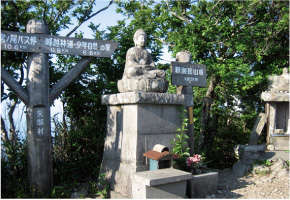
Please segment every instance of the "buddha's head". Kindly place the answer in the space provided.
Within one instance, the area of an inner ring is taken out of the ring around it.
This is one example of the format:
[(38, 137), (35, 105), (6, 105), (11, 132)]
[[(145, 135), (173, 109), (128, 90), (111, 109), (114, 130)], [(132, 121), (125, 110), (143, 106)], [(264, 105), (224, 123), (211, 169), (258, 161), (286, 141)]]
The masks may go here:
[(140, 47), (145, 47), (146, 43), (147, 35), (143, 29), (139, 29), (135, 32), (134, 36), (133, 41), (134, 39), (135, 46)]

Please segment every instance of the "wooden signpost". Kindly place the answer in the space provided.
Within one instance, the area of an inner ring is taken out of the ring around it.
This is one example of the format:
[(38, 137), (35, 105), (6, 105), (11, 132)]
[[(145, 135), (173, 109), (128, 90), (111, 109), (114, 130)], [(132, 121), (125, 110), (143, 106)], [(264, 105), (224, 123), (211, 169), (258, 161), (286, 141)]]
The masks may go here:
[(42, 53), (62, 54), (69, 55), (91, 56), (93, 57), (110, 57), (116, 48), (118, 44), (116, 42), (99, 40), (89, 39), (72, 38), (66, 37), (47, 35), (41, 35), (37, 34), (16, 32), (8, 31), (1, 30), (1, 49), (5, 51), (31, 52)]
[[(20, 85), (14, 79), (5, 69), (1, 67), (1, 78), (19, 97), (27, 105), (27, 130), (28, 152), (29, 178), (31, 186), (44, 197), (49, 197), (51, 193), (53, 185), (52, 147), (51, 142), (50, 111), (50, 106), (60, 93), (94, 60), (94, 57), (110, 57), (118, 46), (118, 42), (87, 39), (82, 39), (47, 35), (48, 29), (44, 22), (39, 20), (30, 20), (27, 25), (27, 33), (23, 33), (7, 31), (1, 31), (1, 50), (6, 51), (31, 52), (28, 57), (28, 64), (27, 90)], [(49, 90), (49, 78), (48, 53), (76, 55), (85, 56)]]
[(188, 142), (190, 150), (188, 151), (192, 157), (194, 153), (194, 139), (193, 116), (193, 104), (194, 106), (193, 97), (193, 92), (192, 87), (206, 87), (206, 66), (199, 64), (191, 64), (191, 56), (190, 52), (186, 51), (187, 52), (181, 52), (177, 53), (176, 57), (178, 62), (171, 62), (171, 84), (177, 86), (177, 94), (185, 94), (185, 104), (187, 112), (187, 117), (189, 120), (189, 124), (187, 134), (189, 137)]
[(186, 86), (205, 87), (206, 87), (206, 66), (204, 65), (199, 64), (195, 64), (179, 62), (171, 62), (171, 70), (172, 76), (171, 81), (172, 85)]

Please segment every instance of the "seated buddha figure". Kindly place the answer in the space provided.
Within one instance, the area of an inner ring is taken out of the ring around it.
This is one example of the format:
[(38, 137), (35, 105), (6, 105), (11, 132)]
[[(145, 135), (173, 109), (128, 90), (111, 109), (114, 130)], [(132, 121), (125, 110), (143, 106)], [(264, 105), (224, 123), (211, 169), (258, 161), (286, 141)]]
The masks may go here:
[(145, 48), (147, 36), (144, 30), (140, 29), (136, 31), (134, 35), (134, 39), (135, 47), (130, 48), (127, 52), (126, 57), (126, 61), (124, 74), (124, 78), (149, 78), (164, 77), (165, 75), (165, 71), (156, 69), (155, 64), (152, 59), (151, 55)]
[(156, 69), (155, 64), (152, 59), (151, 55), (145, 48), (147, 36), (143, 29), (140, 29), (135, 32), (133, 40), (136, 46), (129, 49), (126, 54), (126, 62), (123, 77), (118, 83), (118, 88), (120, 92), (142, 91), (151, 92), (166, 92), (168, 87), (168, 83), (165, 79), (167, 73), (163, 70)]

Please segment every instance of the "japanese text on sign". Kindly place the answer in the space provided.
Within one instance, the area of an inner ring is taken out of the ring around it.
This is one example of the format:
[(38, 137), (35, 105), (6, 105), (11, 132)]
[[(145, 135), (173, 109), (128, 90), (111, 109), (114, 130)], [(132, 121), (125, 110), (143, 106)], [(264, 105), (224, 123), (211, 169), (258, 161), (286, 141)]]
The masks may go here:
[(36, 117), (37, 133), (38, 136), (42, 136), (44, 133), (44, 121), (43, 110), (38, 109), (36, 115), (37, 113)]
[(172, 81), (172, 85), (188, 86), (192, 86), (205, 87), (206, 85), (206, 66), (204, 65), (186, 63), (172, 62), (171, 65)]
[(117, 42), (88, 39), (69, 38), (57, 36), (43, 35), (6, 31), (1, 31), (1, 50), (11, 51), (32, 52), (44, 53), (65, 54), (87, 56), (106, 57), (110, 57), (116, 48), (117, 46)]

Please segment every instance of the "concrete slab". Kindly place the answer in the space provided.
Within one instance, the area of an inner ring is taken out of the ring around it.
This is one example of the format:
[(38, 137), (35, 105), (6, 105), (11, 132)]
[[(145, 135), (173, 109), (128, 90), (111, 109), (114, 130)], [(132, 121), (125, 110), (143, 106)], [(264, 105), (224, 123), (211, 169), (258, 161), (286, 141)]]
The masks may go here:
[(165, 184), (182, 181), (191, 179), (192, 178), (192, 174), (188, 172), (183, 171), (172, 168), (166, 168), (168, 169), (164, 169), (149, 171), (139, 172), (134, 174), (134, 177), (136, 181), (141, 182), (145, 185), (149, 186), (153, 186)]
[(289, 101), (290, 98), (290, 94), (287, 92), (283, 93), (277, 92), (262, 92), (261, 96), (262, 97), (260, 98), (266, 102), (285, 102)]
[(205, 198), (207, 194), (208, 195), (216, 194), (217, 192), (218, 176), (218, 172), (210, 172), (206, 173), (198, 175), (192, 175), (192, 179), (189, 181), (188, 182), (188, 188), (191, 190), (189, 190), (187, 195), (191, 198)]
[(272, 140), (275, 150), (288, 150), (290, 149), (289, 144), (289, 135), (284, 134), (282, 135), (276, 135), (274, 136), (273, 134)]
[(185, 98), (183, 94), (176, 94), (162, 93), (142, 92), (129, 92), (125, 93), (121, 93), (108, 95), (103, 95), (102, 98), (102, 105), (114, 105), (135, 104), (148, 104), (146, 103), (153, 104), (184, 104), (185, 102)]
[(134, 174), (132, 188), (132, 195), (134, 199), (177, 199), (186, 197), (186, 188), (187, 180), (190, 180), (192, 177), (191, 173), (186, 172), (178, 170), (171, 168), (156, 170), (151, 171), (139, 172)]

